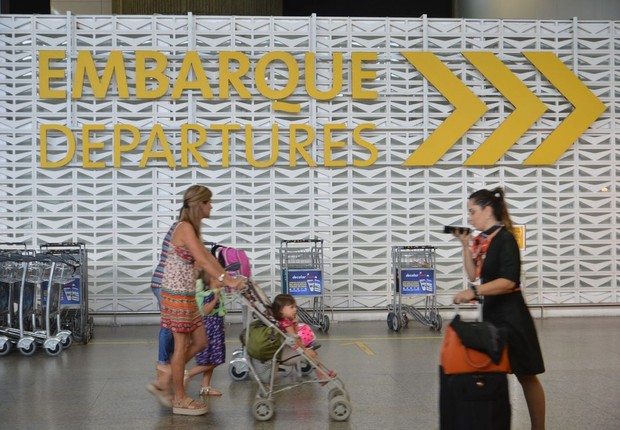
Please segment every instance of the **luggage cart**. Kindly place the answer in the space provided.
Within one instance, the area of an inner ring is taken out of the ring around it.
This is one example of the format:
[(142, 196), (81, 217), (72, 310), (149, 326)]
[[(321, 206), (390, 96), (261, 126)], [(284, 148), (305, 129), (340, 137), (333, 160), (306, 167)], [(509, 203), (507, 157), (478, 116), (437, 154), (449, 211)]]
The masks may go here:
[(37, 345), (43, 347), (48, 355), (56, 356), (72, 345), (71, 331), (61, 329), (60, 315), (61, 297), (62, 286), (59, 282), (65, 274), (75, 270), (75, 265), (64, 258), (52, 255), (38, 253), (31, 256), (22, 257), (25, 272), (22, 278), (19, 303), (19, 327), (20, 337), (17, 347), (23, 355), (31, 355), (35, 352)]
[(18, 323), (17, 318), (19, 293), (22, 276), (23, 265), (20, 261), (22, 256), (31, 254), (24, 242), (5, 242), (0, 244), (0, 355), (1, 356), (8, 354), (17, 343), (19, 339)]
[[(388, 307), (389, 312), (387, 318), (388, 328), (394, 331), (399, 331), (401, 327), (406, 327), (409, 321), (408, 314), (420, 323), (439, 332), (442, 327), (442, 319), (438, 312), (436, 296), (435, 257), (435, 247), (429, 246), (392, 246), (392, 271), (394, 282), (393, 304)], [(418, 310), (414, 305), (404, 304), (403, 297), (407, 295), (424, 297), (423, 302), (417, 301), (424, 305), (422, 310)]]
[(40, 252), (73, 261), (77, 268), (73, 273), (68, 274), (61, 280), (62, 284), (60, 319), (61, 328), (72, 332), (74, 340), (86, 344), (92, 339), (94, 332), (94, 324), (93, 317), (89, 315), (88, 288), (88, 259), (86, 245), (81, 242), (75, 243), (55, 243), (41, 244)]
[(57, 258), (40, 254), (25, 253), (2, 254), (0, 260), (5, 268), (10, 264), (10, 273), (5, 279), (16, 284), (18, 288), (11, 287), (8, 300), (9, 308), (7, 315), (7, 325), (0, 330), (0, 351), (4, 356), (14, 346), (24, 355), (28, 356), (34, 354), (38, 346), (43, 347), (49, 355), (56, 356), (71, 345), (71, 335), (69, 331), (59, 329), (60, 325), (59, 313), (60, 307), (60, 289), (57, 285), (44, 291), (42, 287), (42, 279), (48, 279), (49, 284), (53, 285), (53, 278), (57, 267), (64, 263)]
[(280, 248), (280, 264), (283, 293), (301, 297), (309, 297), (313, 309), (307, 310), (298, 305), (297, 314), (302, 322), (316, 327), (324, 333), (328, 332), (330, 325), (329, 317), (325, 313), (323, 294), (324, 287), (323, 268), (323, 239), (302, 239), (300, 240), (282, 240)]

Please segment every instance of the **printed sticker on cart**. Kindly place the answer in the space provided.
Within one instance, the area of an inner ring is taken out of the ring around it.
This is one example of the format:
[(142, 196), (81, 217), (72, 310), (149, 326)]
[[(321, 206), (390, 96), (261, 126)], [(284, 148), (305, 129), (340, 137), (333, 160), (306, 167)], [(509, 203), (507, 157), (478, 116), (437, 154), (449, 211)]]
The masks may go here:
[(401, 269), (402, 287), (402, 294), (433, 294), (435, 290), (434, 270), (426, 269)]
[(321, 295), (322, 293), (322, 272), (319, 270), (289, 270), (288, 277), (288, 293), (292, 295), (306, 296)]

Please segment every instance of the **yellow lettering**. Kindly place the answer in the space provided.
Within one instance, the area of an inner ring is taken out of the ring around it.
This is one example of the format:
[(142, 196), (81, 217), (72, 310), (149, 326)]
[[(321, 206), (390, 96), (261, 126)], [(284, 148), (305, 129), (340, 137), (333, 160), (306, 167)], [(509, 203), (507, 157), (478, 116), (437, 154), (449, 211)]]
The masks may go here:
[[(317, 164), (308, 153), (305, 149), (313, 142), (315, 135), (314, 130), (311, 126), (304, 124), (291, 124), (290, 129), (290, 142), (289, 155), (290, 153), (289, 165), (294, 168), (297, 164), (297, 154), (298, 152), (310, 167), (316, 167)], [(302, 130), (306, 132), (306, 140), (300, 143), (297, 138), (297, 133)]]
[(305, 82), (306, 90), (309, 96), (317, 100), (329, 100), (335, 98), (342, 89), (343, 83), (343, 54), (340, 52), (335, 52), (333, 55), (332, 88), (326, 91), (317, 90), (315, 73), (316, 75), (315, 54), (308, 51), (305, 55), (305, 61), (306, 67)]
[(371, 156), (366, 160), (353, 160), (353, 165), (357, 167), (367, 167), (373, 164), (377, 161), (378, 157), (378, 151), (375, 145), (363, 139), (361, 135), (362, 131), (367, 130), (373, 130), (377, 127), (373, 124), (369, 123), (359, 124), (354, 130), (353, 137), (354, 142), (360, 146), (369, 150)]
[[(272, 100), (277, 100), (284, 99), (293, 93), (299, 81), (299, 69), (294, 57), (290, 53), (281, 51), (274, 51), (268, 53), (259, 60), (256, 66), (255, 75), (255, 80), (256, 86), (260, 93), (265, 97)], [(267, 83), (267, 68), (270, 63), (276, 61), (283, 61), (288, 69), (288, 81), (284, 88), (277, 90), (270, 88)]]
[[(233, 51), (220, 51), (219, 56), (219, 97), (222, 99), (229, 99), (229, 85), (233, 86), (241, 98), (250, 99), (251, 95), (248, 89), (242, 83), (241, 78), (249, 71), (250, 67), (249, 58), (244, 53)], [(230, 70), (230, 65), (231, 60), (235, 60), (238, 64), (238, 69), (235, 71)]]
[[(190, 151), (194, 159), (198, 161), (199, 165), (204, 168), (208, 167), (207, 161), (201, 156), (197, 150), (199, 147), (205, 143), (207, 134), (205, 128), (196, 124), (183, 124), (181, 127), (181, 154), (182, 158), (180, 166), (185, 168), (189, 166), (189, 153)], [(198, 132), (198, 140), (189, 143), (189, 135), (190, 131)]]
[(277, 124), (273, 124), (272, 127), (271, 152), (271, 158), (266, 161), (260, 162), (255, 159), (253, 153), (253, 145), (252, 130), (251, 125), (246, 125), (246, 157), (251, 166), (260, 168), (264, 168), (272, 166), (276, 162), (278, 153), (278, 146), (279, 132)]
[(55, 89), (55, 90), (51, 89), (50, 82), (51, 79), (59, 79), (64, 80), (66, 77), (64, 69), (50, 69), (50, 60), (64, 60), (66, 55), (65, 51), (55, 50), (51, 50), (49, 51), (39, 51), (39, 96), (44, 99), (62, 99), (66, 98), (66, 90)]
[(353, 52), (351, 58), (352, 80), (351, 87), (352, 85), (352, 99), (375, 99), (379, 96), (376, 90), (364, 90), (362, 87), (362, 81), (367, 80), (372, 80), (376, 79), (376, 71), (372, 70), (363, 70), (362, 67), (364, 61), (377, 61), (377, 52)]
[(89, 169), (105, 168), (106, 166), (105, 162), (99, 161), (100, 162), (91, 161), (90, 155), (90, 151), (98, 149), (104, 149), (104, 142), (94, 142), (90, 140), (90, 133), (91, 131), (95, 132), (104, 130), (106, 126), (99, 124), (87, 124), (82, 126), (82, 149), (83, 159), (82, 164), (84, 168)]
[[(113, 164), (115, 168), (121, 168), (121, 156), (123, 152), (128, 152), (136, 148), (140, 141), (140, 132), (137, 127), (130, 125), (114, 125), (113, 152)], [(125, 131), (132, 133), (132, 139), (130, 144), (126, 145), (122, 145), (122, 138), (121, 133)]]
[[(174, 168), (176, 166), (173, 155), (166, 139), (162, 126), (158, 124), (155, 124), (148, 139), (142, 158), (139, 165), (143, 169), (146, 165), (149, 158), (162, 158), (166, 159), (167, 163), (170, 168)], [(153, 148), (156, 140), (160, 142), (162, 147), (162, 151), (154, 151)]]
[(335, 148), (342, 148), (346, 146), (345, 142), (341, 141), (332, 141), (331, 136), (332, 131), (337, 130), (344, 130), (347, 126), (344, 124), (326, 124), (324, 128), (324, 165), (327, 167), (342, 167), (346, 166), (346, 160), (332, 160), (332, 150)]
[[(167, 58), (161, 52), (151, 51), (136, 51), (136, 97), (144, 99), (156, 99), (165, 95), (168, 91), (170, 84), (169, 79), (164, 73), (167, 66)], [(146, 65), (148, 60), (154, 61), (156, 67), (147, 69)], [(147, 89), (147, 83), (155, 81), (158, 84), (152, 89)]]
[[(197, 51), (188, 51), (185, 56), (176, 81), (174, 85), (171, 97), (174, 99), (181, 97), (183, 91), (187, 89), (195, 89), (200, 90), (203, 98), (208, 99), (213, 98), (209, 83)], [(188, 81), (191, 70), (197, 79), (193, 81)]]
[[(56, 168), (64, 166), (72, 159), (75, 153), (76, 144), (74, 136), (70, 129), (65, 126), (53, 124), (44, 124), (40, 126), (40, 149), (41, 153), (40, 164), (42, 168)], [(51, 131), (57, 131), (62, 133), (66, 136), (68, 148), (65, 157), (57, 161), (48, 161), (48, 133)]]
[(129, 98), (129, 93), (125, 68), (121, 51), (110, 51), (101, 80), (99, 78), (93, 58), (90, 51), (79, 51), (76, 63), (76, 70), (72, 95), (72, 99), (78, 99), (82, 97), (85, 77), (89, 80), (93, 93), (96, 98), (106, 98), (113, 74), (115, 76), (118, 89), (118, 94), (120, 98)]
[(230, 138), (229, 131), (237, 131), (241, 129), (241, 126), (237, 124), (215, 124), (211, 126), (211, 129), (216, 130), (220, 130), (222, 133), (222, 167), (229, 167)]

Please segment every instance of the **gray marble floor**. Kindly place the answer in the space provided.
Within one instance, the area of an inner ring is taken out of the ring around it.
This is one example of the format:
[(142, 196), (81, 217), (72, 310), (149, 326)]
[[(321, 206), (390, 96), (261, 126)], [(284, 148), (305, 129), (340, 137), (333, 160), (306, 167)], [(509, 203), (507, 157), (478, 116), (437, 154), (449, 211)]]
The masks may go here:
[[(328, 390), (316, 384), (302, 385), (275, 397), (275, 416), (268, 422), (256, 422), (250, 412), (257, 386), (252, 380), (233, 381), (228, 373), (228, 364), (216, 369), (212, 385), (224, 392), (223, 397), (210, 399), (210, 413), (198, 417), (177, 416), (161, 406), (144, 388), (153, 377), (157, 348), (157, 326), (96, 326), (94, 339), (87, 345), (75, 344), (57, 357), (50, 357), (41, 349), (29, 358), (14, 351), (0, 358), (0, 428), (16, 430), (27, 429), (184, 429), (195, 428), (240, 429), (438, 429), (438, 358), (442, 335), (414, 322), (398, 332), (389, 331), (384, 321), (333, 322), (328, 334), (318, 333), (321, 343), (320, 356), (323, 362), (337, 370), (349, 393), (352, 405), (352, 414), (347, 422), (331, 422), (328, 407)], [(620, 319), (615, 317), (584, 318), (550, 318), (536, 321), (548, 371), (541, 376), (547, 395), (547, 429), (620, 429)], [(512, 429), (529, 429), (527, 410), (519, 385), (511, 375)], [(227, 348), (229, 357), (238, 346), (239, 323), (227, 325)], [(197, 378), (190, 382), (189, 392), (197, 397), (201, 381)]]

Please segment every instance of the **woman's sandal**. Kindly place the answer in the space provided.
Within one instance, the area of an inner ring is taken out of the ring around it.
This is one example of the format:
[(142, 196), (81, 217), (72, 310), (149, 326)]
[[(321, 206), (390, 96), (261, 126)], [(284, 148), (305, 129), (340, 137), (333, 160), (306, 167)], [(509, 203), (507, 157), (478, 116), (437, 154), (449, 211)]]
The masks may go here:
[(172, 407), (172, 395), (165, 390), (158, 387), (152, 383), (147, 384), (147, 391), (154, 395), (163, 406), (168, 408)]
[(203, 396), (222, 396), (222, 392), (211, 387), (210, 386), (206, 387), (202, 386), (200, 390), (200, 395)]
[(187, 397), (181, 400), (173, 400), (173, 414), (198, 416), (198, 415), (205, 415), (208, 411), (208, 405), (204, 403), (195, 400), (189, 397)]

